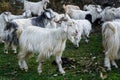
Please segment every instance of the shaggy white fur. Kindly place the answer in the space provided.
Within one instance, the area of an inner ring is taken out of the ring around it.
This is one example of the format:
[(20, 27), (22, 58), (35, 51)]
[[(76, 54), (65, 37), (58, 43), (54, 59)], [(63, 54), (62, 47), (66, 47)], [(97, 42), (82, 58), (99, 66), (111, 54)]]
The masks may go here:
[[(23, 71), (24, 68), (26, 72), (28, 69), (28, 67), (25, 60), (27, 57), (28, 56), (29, 56), (31, 52), (36, 52), (38, 53), (37, 62), (39, 63), (38, 68), (38, 73), (40, 74), (42, 71), (42, 63), (44, 60), (44, 58), (48, 58), (52, 55), (54, 55), (56, 58), (56, 62), (58, 66), (59, 70), (61, 74), (65, 74), (65, 72), (62, 67), (61, 62), (62, 64), (61, 57), (66, 45), (66, 42), (67, 38), (72, 37), (70, 36), (76, 37), (78, 34), (78, 29), (76, 25), (75, 27), (75, 23), (72, 21), (67, 21), (67, 23), (64, 21), (62, 22), (60, 27), (55, 29), (42, 28), (33, 26), (29, 27), (23, 31), (20, 37), (20, 51), (18, 55), (19, 61), (18, 59), (18, 63), (20, 67)], [(69, 26), (68, 24), (69, 22)]]
[(115, 20), (113, 21), (105, 22), (102, 27), (102, 32), (103, 42), (103, 46), (105, 50), (105, 59), (104, 63), (105, 61), (105, 65), (109, 71), (110, 69), (111, 71), (111, 64), (117, 68), (118, 68), (117, 64), (115, 63), (115, 59), (119, 59), (120, 58), (119, 54), (120, 44), (120, 40), (119, 42), (120, 38), (120, 20)]

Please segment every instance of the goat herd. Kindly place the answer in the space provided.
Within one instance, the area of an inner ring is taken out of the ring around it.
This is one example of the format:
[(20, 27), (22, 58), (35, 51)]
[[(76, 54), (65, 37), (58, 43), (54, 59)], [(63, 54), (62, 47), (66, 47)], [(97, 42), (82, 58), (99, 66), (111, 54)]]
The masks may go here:
[[(103, 44), (105, 55), (105, 61), (104, 59), (105, 67), (109, 70), (111, 70), (111, 65), (116, 66), (114, 67), (118, 68), (117, 64), (115, 63), (115, 59), (119, 59), (120, 39), (120, 19), (119, 21), (120, 15), (120, 8), (109, 7), (102, 8), (102, 6), (98, 5), (85, 5), (82, 11), (79, 6), (71, 5), (63, 5), (63, 9), (65, 10), (65, 14), (60, 14), (56, 12), (51, 9), (46, 9), (47, 3), (49, 3), (49, 0), (44, 0), (37, 2), (32, 2), (24, 0), (24, 10), (25, 12), (21, 15), (14, 15), (10, 12), (5, 12), (1, 13), (0, 18), (0, 41), (5, 44), (4, 45), (5, 49), (4, 48), (4, 53), (8, 54), (8, 47), (11, 46), (13, 50), (13, 53), (17, 53), (17, 47), (19, 46), (20, 49), (18, 53), (18, 64), (20, 68), (21, 69), (26, 71), (28, 70), (28, 66), (26, 62), (26, 58), (30, 56), (34, 53), (38, 53), (37, 60), (36, 60), (39, 64), (37, 69), (39, 74), (42, 72), (42, 63), (44, 60), (44, 58), (47, 58), (53, 55), (56, 57), (56, 62), (58, 66), (59, 71), (61, 74), (65, 74), (65, 72), (62, 67), (61, 63), (62, 63), (61, 57), (63, 52), (65, 48), (67, 39), (68, 39), (77, 47), (79, 47), (79, 43), (81, 39), (82, 35), (85, 40), (88, 44), (88, 41), (89, 35), (92, 29), (92, 23), (93, 23), (98, 19), (99, 19), (105, 23), (102, 23), (102, 32)], [(37, 15), (37, 17), (31, 17), (31, 14)]]

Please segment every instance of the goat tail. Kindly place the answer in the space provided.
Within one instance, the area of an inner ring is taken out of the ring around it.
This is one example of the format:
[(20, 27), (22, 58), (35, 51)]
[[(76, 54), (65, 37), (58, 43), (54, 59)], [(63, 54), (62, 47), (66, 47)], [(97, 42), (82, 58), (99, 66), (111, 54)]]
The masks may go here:
[(103, 29), (104, 27), (103, 31), (104, 31), (108, 28), (112, 30), (113, 34), (114, 33), (116, 32), (116, 28), (110, 23), (108, 23), (104, 24), (104, 25)]
[(103, 33), (102, 31), (103, 41), (103, 46), (105, 50), (106, 55), (105, 53), (105, 55), (109, 57), (110, 60), (118, 59), (118, 55), (119, 45), (119, 38), (117, 29), (117, 25), (116, 27), (115, 25), (110, 23), (107, 23), (103, 25), (103, 31), (102, 29)]

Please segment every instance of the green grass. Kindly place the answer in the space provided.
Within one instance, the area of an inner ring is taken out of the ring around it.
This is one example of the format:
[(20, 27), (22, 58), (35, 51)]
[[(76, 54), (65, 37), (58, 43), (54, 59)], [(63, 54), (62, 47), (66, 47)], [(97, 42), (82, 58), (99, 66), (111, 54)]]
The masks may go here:
[[(41, 75), (38, 75), (37, 70), (37, 66), (38, 64), (36, 62), (36, 57), (30, 58), (32, 59), (27, 60), (29, 68), (28, 72), (21, 71), (17, 63), (18, 59), (17, 58), (17, 54), (13, 54), (11, 50), (9, 54), (4, 54), (3, 51), (3, 46), (4, 45), (0, 44), (0, 80), (101, 80), (100, 73), (101, 72), (108, 76), (107, 77), (105, 80), (120, 80), (120, 69), (118, 69), (112, 68), (112, 71), (106, 71), (104, 67), (103, 68), (104, 55), (102, 45), (102, 40), (101, 33), (99, 32), (93, 34), (92, 35), (91, 33), (89, 41), (90, 40), (88, 44), (85, 43), (84, 40), (81, 40), (80, 45), (81, 46), (77, 49), (74, 48), (73, 44), (69, 41), (67, 41), (67, 45), (65, 50), (63, 53), (63, 57), (66, 57), (72, 60), (73, 62), (74, 63), (69, 63), (65, 65), (63, 65), (64, 70), (65, 68), (66, 73), (64, 76), (58, 73), (60, 72), (57, 71), (57, 67), (56, 65), (52, 65), (54, 58), (53, 56), (45, 61), (43, 65), (43, 71)], [(57, 76), (52, 76), (55, 74), (57, 74)], [(120, 66), (119, 64), (117, 65)], [(116, 62), (118, 63), (120, 62)]]

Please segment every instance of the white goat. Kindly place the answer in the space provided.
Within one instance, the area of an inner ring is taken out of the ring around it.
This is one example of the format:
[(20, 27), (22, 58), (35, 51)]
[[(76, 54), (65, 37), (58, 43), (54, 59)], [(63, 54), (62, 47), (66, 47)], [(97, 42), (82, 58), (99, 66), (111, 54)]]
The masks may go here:
[(31, 11), (29, 10), (27, 11), (26, 11), (21, 15), (14, 15), (10, 12), (7, 12), (6, 18), (8, 22), (13, 21), (11, 20), (18, 19), (27, 18), (31, 17)]
[(90, 12), (91, 11), (87, 11), (79, 10), (70, 9), (66, 12), (70, 17), (71, 18), (77, 20), (82, 19), (86, 19), (90, 21), (91, 23), (92, 21), (92, 16)]
[(90, 13), (92, 16), (92, 23), (96, 21), (95, 20), (102, 18), (101, 17), (100, 13), (102, 12), (102, 9), (100, 5), (93, 5), (89, 4), (91, 5), (84, 5), (83, 10), (90, 11)]
[[(87, 20), (83, 19), (85, 20), (76, 20), (72, 19), (66, 14), (64, 17), (64, 19), (66, 19), (76, 22), (78, 29), (79, 33), (78, 31), (78, 36), (76, 38), (72, 39), (71, 39), (74, 44), (75, 44), (75, 45), (77, 49), (79, 47), (79, 43), (81, 39), (81, 36), (83, 36), (83, 38), (84, 38), (86, 43), (88, 43), (88, 41), (89, 35), (92, 29), (92, 27), (91, 23)], [(76, 46), (76, 44), (77, 44), (77, 45)]]
[(116, 8), (112, 7), (107, 7), (102, 11), (101, 15), (102, 17), (102, 21), (111, 21), (115, 19), (120, 19), (120, 7)]
[(5, 33), (4, 29), (8, 21), (7, 17), (6, 16), (10, 13), (8, 12), (4, 12), (0, 14), (0, 42), (4, 42)]
[(92, 28), (92, 27), (91, 23), (87, 20), (75, 20), (78, 26), (79, 32), (78, 31), (79, 34), (77, 38), (75, 38), (75, 42), (77, 43), (74, 43), (78, 45), (75, 47), (79, 47), (79, 43), (81, 39), (81, 36), (83, 36), (83, 38), (84, 38), (86, 43), (88, 43), (89, 40), (88, 40), (90, 32), (91, 32)]
[(100, 13), (102, 14), (100, 14), (102, 18), (101, 21), (109, 21), (113, 20), (117, 17), (116, 14), (116, 8), (107, 7)]
[(65, 5), (64, 3), (63, 8), (65, 11), (66, 12), (70, 10), (71, 9), (80, 10), (80, 7), (75, 5)]
[(22, 33), (20, 37), (20, 51), (18, 55), (18, 63), (21, 69), (27, 71), (28, 69), (28, 67), (25, 60), (30, 54), (32, 52), (36, 52), (38, 53), (37, 62), (39, 63), (38, 68), (38, 70), (37, 68), (39, 75), (42, 71), (42, 63), (44, 60), (44, 58), (48, 58), (52, 55), (55, 55), (56, 59), (56, 62), (58, 66), (59, 70), (61, 74), (65, 74), (65, 72), (62, 67), (61, 62), (62, 64), (61, 57), (66, 45), (66, 42), (67, 38), (71, 36), (76, 37), (78, 34), (77, 30), (78, 31), (77, 27), (73, 21), (67, 21), (67, 24), (66, 21), (62, 21), (61, 26), (61, 27), (54, 29), (42, 28), (33, 26), (29, 27), (25, 30)]
[(105, 22), (102, 26), (102, 34), (103, 42), (103, 46), (105, 50), (105, 58), (104, 62), (105, 68), (106, 66), (108, 70), (111, 70), (111, 64), (117, 68), (118, 68), (117, 64), (115, 63), (115, 59), (119, 59), (120, 57), (119, 51), (120, 47), (120, 20), (113, 20), (115, 21), (111, 21)]
[(47, 3), (49, 3), (49, 0), (44, 0), (37, 2), (33, 2), (27, 1), (25, 0), (24, 3), (24, 11), (30, 10), (32, 13), (32, 14), (40, 16), (38, 15), (41, 15), (41, 12), (45, 11), (43, 10), (46, 9)]

